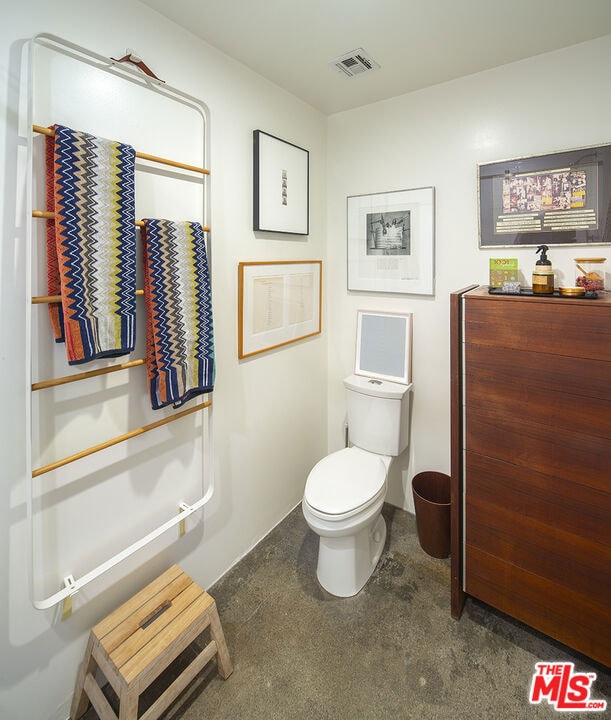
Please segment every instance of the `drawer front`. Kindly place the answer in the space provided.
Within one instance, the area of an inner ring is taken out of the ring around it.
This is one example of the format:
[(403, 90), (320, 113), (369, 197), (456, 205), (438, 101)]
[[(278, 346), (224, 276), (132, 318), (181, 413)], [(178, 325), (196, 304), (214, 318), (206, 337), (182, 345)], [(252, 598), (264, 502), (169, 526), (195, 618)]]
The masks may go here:
[(465, 375), (465, 399), (468, 414), (485, 418), (498, 416), (509, 420), (526, 418), (530, 421), (546, 427), (551, 441), (557, 431), (573, 432), (580, 435), (592, 435), (609, 440), (608, 466), (611, 473), (611, 400), (592, 396), (588, 397), (573, 394), (571, 385), (561, 392), (520, 382), (517, 376), (502, 379), (491, 376), (479, 375), (471, 371)]
[(595, 299), (591, 303), (573, 304), (568, 301), (550, 303), (533, 301), (529, 302), (514, 302), (492, 301), (485, 297), (467, 298), (465, 309), (465, 337), (468, 342), (501, 348), (513, 348), (537, 352), (599, 360), (608, 362), (611, 355), (611, 304), (602, 302), (597, 306)]
[(575, 591), (495, 557), (477, 548), (466, 547), (465, 568), (467, 580), (466, 592), (540, 631), (562, 642), (607, 666), (611, 665), (611, 624), (609, 620), (608, 596), (594, 602)]
[(468, 451), (466, 455), (467, 482), (465, 494), (468, 512), (472, 507), (484, 508), (492, 515), (496, 506), (511, 518), (511, 528), (523, 518), (533, 523), (544, 533), (549, 526), (552, 533), (558, 533), (563, 545), (572, 545), (583, 540), (598, 546), (590, 551), (596, 553), (604, 549), (607, 561), (611, 561), (611, 492), (605, 492), (571, 480), (566, 480)]
[(610, 443), (608, 438), (578, 433), (557, 428), (550, 434), (550, 428), (524, 418), (506, 417), (498, 415), (486, 417), (467, 412), (466, 423), (466, 448), (472, 452), (554, 477), (608, 493), (611, 488), (609, 453)]
[[(464, 346), (466, 375), (479, 379), (490, 379), (496, 382), (503, 391), (509, 394), (518, 386), (522, 386), (559, 393), (569, 393), (586, 399), (611, 402), (611, 362), (551, 354), (537, 353), (515, 348), (500, 348), (468, 342)], [(595, 427), (601, 412), (592, 417), (591, 425)], [(607, 413), (610, 405), (606, 405)]]
[(466, 498), (466, 544), (468, 549), (477, 549), (503, 562), (552, 582), (559, 587), (574, 591), (581, 597), (593, 601), (603, 596), (611, 598), (611, 584), (609, 570), (611, 563), (611, 549), (607, 546), (598, 545), (587, 538), (561, 530), (549, 524), (537, 520), (528, 514), (520, 514), (509, 511), (500, 505), (481, 502), (480, 498)]

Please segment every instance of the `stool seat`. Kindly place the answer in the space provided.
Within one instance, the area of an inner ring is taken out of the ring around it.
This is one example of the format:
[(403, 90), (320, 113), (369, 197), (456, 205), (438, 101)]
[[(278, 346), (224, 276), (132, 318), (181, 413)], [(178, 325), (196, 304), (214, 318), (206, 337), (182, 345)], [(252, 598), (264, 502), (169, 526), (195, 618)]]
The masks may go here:
[[(70, 715), (71, 720), (78, 720), (85, 712), (90, 701), (100, 718), (111, 720), (138, 720), (138, 701), (141, 694), (206, 628), (210, 627), (210, 641), (195, 658), (143, 714), (139, 720), (156, 720), (178, 696), (193, 678), (216, 656), (218, 670), (222, 678), (227, 678), (233, 670), (214, 599), (175, 564), (168, 570), (99, 623), (91, 630), (85, 656), (78, 677)], [(114, 712), (96, 680), (97, 670), (100, 670), (119, 698), (119, 716)]]

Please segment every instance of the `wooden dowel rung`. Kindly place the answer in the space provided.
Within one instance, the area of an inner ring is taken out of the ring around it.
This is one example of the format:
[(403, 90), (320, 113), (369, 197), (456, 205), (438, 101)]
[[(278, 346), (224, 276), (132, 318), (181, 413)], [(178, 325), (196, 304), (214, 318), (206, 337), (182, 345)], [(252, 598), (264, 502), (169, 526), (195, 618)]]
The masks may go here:
[[(54, 220), (55, 218), (55, 213), (50, 211), (32, 210), (32, 217), (35, 218)], [(135, 221), (136, 226), (140, 227), (144, 227), (144, 221), (140, 220)]]
[(54, 136), (54, 131), (50, 128), (34, 124), (32, 127), (33, 131), (37, 133), (46, 135), (52, 137)]
[[(62, 300), (61, 295), (50, 295), (46, 296), (35, 296), (31, 299), (32, 304), (40, 304), (61, 302)], [(140, 296), (144, 294), (144, 289), (136, 289), (136, 296)]]
[(210, 175), (210, 170), (173, 160), (164, 158), (141, 152), (136, 152), (136, 156), (137, 158), (182, 169), (207, 175)]
[(119, 371), (146, 364), (146, 359), (137, 359), (135, 360), (107, 367), (52, 379), (33, 383), (31, 387), (33, 391), (54, 387), (70, 383)]
[[(199, 173), (209, 175), (210, 171), (207, 169), (156, 156), (140, 152), (136, 152), (135, 154), (137, 158), (146, 160)], [(42, 126), (36, 125), (32, 126), (34, 132), (52, 137), (55, 133), (52, 129)]]
[[(32, 210), (32, 217), (51, 220), (55, 219), (55, 212), (36, 210)], [(145, 223), (143, 220), (136, 220), (135, 225), (139, 227), (144, 227)], [(203, 226), (202, 228), (204, 232), (209, 232), (211, 227), (207, 226)]]
[(206, 401), (195, 406), (163, 418), (157, 421), (128, 432), (104, 442), (83, 450), (79, 452), (61, 459), (49, 464), (33, 470), (32, 477), (37, 477), (51, 471), (93, 454), (162, 426), (212, 405), (212, 401)]

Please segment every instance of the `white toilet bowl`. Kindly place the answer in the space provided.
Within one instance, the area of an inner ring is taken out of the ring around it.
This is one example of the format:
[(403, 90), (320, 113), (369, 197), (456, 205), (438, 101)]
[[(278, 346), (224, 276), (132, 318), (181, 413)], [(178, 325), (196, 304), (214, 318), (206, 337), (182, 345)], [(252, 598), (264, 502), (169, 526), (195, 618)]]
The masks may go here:
[(379, 455), (353, 446), (331, 454), (321, 460), (314, 466), (307, 479), (302, 506), (303, 514), (310, 528), (320, 536), (317, 572), (318, 581), (328, 592), (340, 597), (349, 597), (359, 592), (373, 573), (382, 552), (386, 536), (386, 526), (381, 513), (387, 489), (386, 481), (392, 457)]

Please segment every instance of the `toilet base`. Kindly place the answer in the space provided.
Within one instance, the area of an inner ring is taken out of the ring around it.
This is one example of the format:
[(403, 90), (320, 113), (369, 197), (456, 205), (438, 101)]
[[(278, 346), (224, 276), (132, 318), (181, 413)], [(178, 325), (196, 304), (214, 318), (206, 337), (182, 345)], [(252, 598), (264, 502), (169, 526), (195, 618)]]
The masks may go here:
[(386, 539), (386, 523), (380, 514), (376, 522), (363, 528), (353, 535), (330, 536), (320, 536), (317, 571), (317, 578), (322, 587), (330, 593), (339, 597), (349, 597), (358, 593), (364, 586), (372, 574), (380, 558)]

